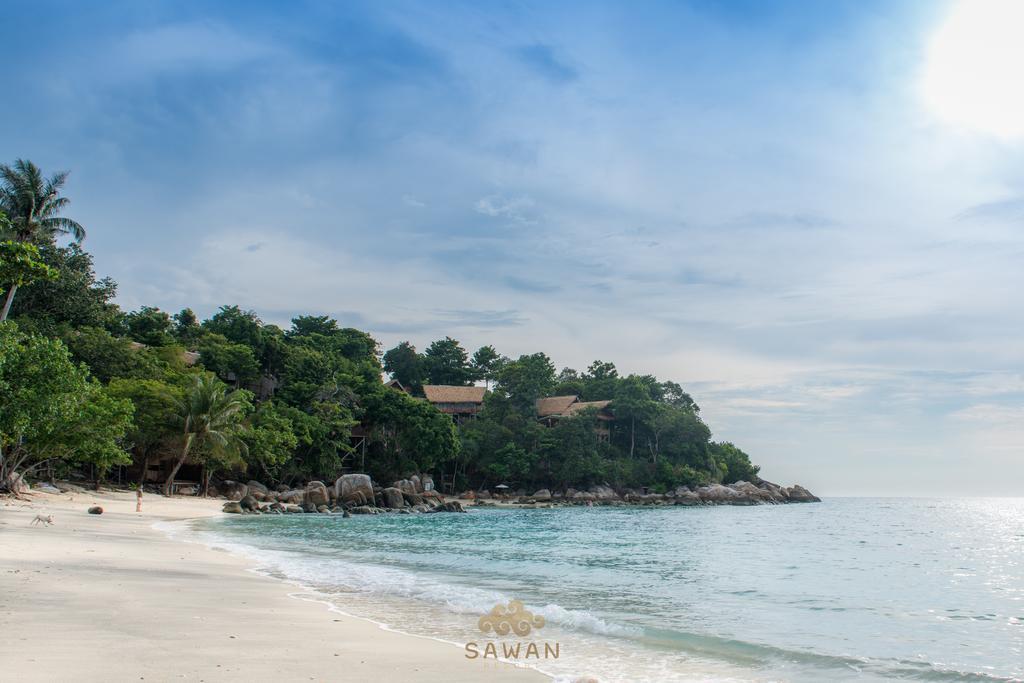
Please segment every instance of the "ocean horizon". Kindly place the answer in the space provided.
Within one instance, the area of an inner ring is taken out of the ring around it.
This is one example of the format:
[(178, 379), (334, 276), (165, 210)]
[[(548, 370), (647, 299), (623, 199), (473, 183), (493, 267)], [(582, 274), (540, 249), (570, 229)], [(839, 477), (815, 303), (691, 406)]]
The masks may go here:
[[(1024, 674), (1024, 498), (887, 498), (833, 497), (819, 504), (739, 507), (579, 507), (529, 510), (473, 509), (467, 515), (389, 515), (344, 517), (333, 515), (231, 516), (187, 523), (189, 539), (243, 554), (255, 562), (256, 571), (301, 585), (296, 595), (399, 631), (444, 641), (483, 654), (486, 643), (537, 642), (537, 657), (514, 659), (564, 681), (591, 675), (603, 681), (867, 681), (900, 679), (930, 681), (1013, 681)], [(545, 622), (527, 638), (510, 640), (480, 633), (478, 618), (515, 599)]]

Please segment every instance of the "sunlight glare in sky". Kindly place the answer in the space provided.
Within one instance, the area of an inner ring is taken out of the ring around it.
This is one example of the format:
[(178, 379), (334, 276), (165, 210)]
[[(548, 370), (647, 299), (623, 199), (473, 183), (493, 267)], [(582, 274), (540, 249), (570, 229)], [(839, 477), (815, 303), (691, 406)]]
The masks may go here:
[(947, 123), (992, 134), (1004, 139), (1024, 138), (1024, 7), (1024, 0), (962, 0), (953, 6), (949, 14), (929, 43), (923, 86), (925, 100), (938, 117)]

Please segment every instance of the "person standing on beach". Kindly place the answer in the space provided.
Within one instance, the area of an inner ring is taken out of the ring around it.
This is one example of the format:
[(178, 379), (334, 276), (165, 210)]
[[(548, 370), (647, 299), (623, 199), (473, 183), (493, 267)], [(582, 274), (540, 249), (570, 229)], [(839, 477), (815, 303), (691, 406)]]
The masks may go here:
[(143, 491), (141, 484), (137, 486), (137, 498), (136, 511), (137, 513), (141, 512)]

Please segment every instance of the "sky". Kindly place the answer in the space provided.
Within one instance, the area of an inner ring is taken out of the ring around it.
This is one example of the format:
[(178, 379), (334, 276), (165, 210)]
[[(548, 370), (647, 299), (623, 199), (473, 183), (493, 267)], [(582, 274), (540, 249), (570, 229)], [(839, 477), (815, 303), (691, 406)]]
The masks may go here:
[(98, 273), (116, 278), (122, 307), (192, 308), (202, 316), (234, 303), (284, 327), (297, 313), (326, 314), (372, 333), (387, 348), (408, 339), (420, 348), (448, 334), (471, 349), (491, 343), (509, 357), (543, 350), (560, 367), (584, 368), (595, 359), (615, 362), (620, 371), (679, 381), (696, 398), (716, 439), (732, 441), (751, 454), (768, 480), (804, 484), (821, 495), (1020, 495), (1024, 470), (1024, 321), (1020, 315), (1024, 276), (1024, 109), (1020, 79), (1024, 56), (999, 29), (1014, 26), (1004, 0), (958, 3), (922, 1), (693, 2), (132, 2), (5, 2), (4, 102), (0, 110), (0, 159), (30, 158), (48, 172), (70, 170), (68, 215), (85, 225)]

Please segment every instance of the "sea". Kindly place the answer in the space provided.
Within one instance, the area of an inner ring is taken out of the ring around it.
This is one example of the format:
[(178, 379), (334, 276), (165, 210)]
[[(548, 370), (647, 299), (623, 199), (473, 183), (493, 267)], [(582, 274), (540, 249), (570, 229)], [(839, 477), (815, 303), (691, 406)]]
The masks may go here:
[[(222, 516), (177, 530), (194, 540), (251, 557), (256, 571), (294, 583), (293, 595), (395, 630), (450, 643), (468, 657), (475, 648), (483, 681), (495, 660), (484, 656), (489, 641), (503, 658), (501, 643), (522, 643), (516, 663), (532, 666), (563, 682), (587, 676), (602, 681), (1024, 681), (1024, 499), (828, 498), (817, 504), (740, 507), (571, 507), (548, 509), (471, 509), (467, 514)], [(481, 630), (481, 617), (515, 600), (536, 618), (529, 634), (501, 636)]]

